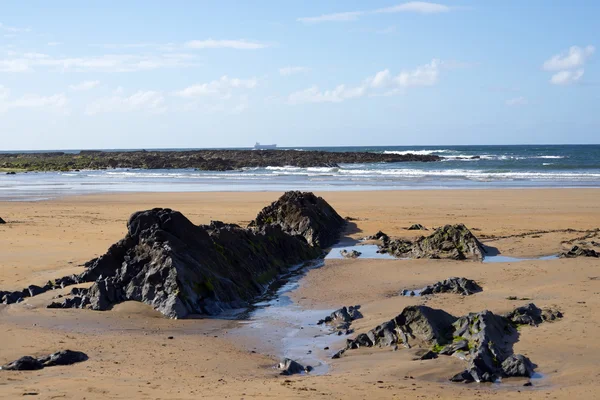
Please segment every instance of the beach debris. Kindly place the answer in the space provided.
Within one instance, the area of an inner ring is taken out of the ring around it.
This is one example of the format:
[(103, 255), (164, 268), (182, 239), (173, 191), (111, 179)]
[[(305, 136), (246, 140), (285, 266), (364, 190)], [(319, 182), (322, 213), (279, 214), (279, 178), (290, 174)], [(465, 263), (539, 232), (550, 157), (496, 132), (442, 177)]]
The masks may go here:
[(45, 356), (36, 358), (29, 356), (25, 356), (3, 366), (0, 369), (4, 370), (27, 371), (42, 369), (46, 367), (70, 365), (88, 360), (88, 356), (84, 353), (79, 351), (64, 350)]
[(466, 296), (474, 294), (482, 291), (482, 288), (473, 280), (462, 277), (452, 277), (442, 281), (438, 282), (432, 285), (429, 285), (420, 290), (404, 290), (401, 292), (403, 296), (412, 296), (419, 295), (421, 296), (442, 293), (449, 293), (458, 294)]
[(482, 261), (484, 257), (484, 250), (483, 246), (479, 241), (463, 223), (454, 225), (446, 225), (437, 229), (429, 236), (423, 236), (413, 242), (405, 239), (395, 239), (383, 240), (379, 247), (379, 253), (387, 253), (400, 258), (415, 258), (469, 260), (475, 260)]
[(363, 314), (359, 311), (361, 307), (359, 304), (354, 306), (344, 307), (335, 311), (325, 318), (318, 321), (317, 325), (327, 324), (333, 327), (335, 331), (344, 333), (348, 334), (351, 333), (350, 328), (352, 322), (357, 319), (363, 318)]
[(284, 375), (286, 376), (296, 374), (307, 373), (313, 370), (311, 366), (303, 366), (297, 362), (288, 358), (286, 358), (280, 362), (277, 367), (281, 371), (280, 375)]
[(582, 245), (574, 245), (569, 251), (561, 253), (560, 257), (565, 258), (588, 257), (592, 257), (596, 258), (600, 257), (600, 252)]
[(144, 302), (170, 318), (182, 318), (190, 314), (216, 315), (227, 309), (246, 307), (257, 296), (263, 293), (272, 282), (293, 267), (318, 258), (325, 248), (337, 241), (346, 223), (325, 200), (311, 193), (287, 192), (278, 200), (261, 211), (253, 222), (246, 228), (213, 220), (210, 225), (196, 226), (179, 212), (160, 208), (135, 213), (130, 218), (126, 237), (109, 248), (107, 253), (86, 263), (86, 271), (71, 279), (72, 283), (94, 282), (90, 288), (51, 304), (51, 308), (90, 308), (96, 310), (106, 310), (118, 303), (130, 300)]
[[(368, 332), (357, 335), (355, 339), (348, 339), (346, 347), (337, 352), (332, 358), (339, 358), (348, 350), (364, 347), (396, 347), (400, 344), (408, 348), (416, 346), (423, 347), (430, 347), (430, 351), (439, 356), (458, 354), (469, 363), (466, 369), (449, 379), (454, 382), (493, 382), (502, 377), (531, 377), (536, 366), (525, 356), (513, 353), (512, 346), (517, 342), (519, 334), (516, 327), (523, 325), (533, 325), (563, 317), (557, 309), (540, 309), (531, 303), (503, 315), (497, 315), (487, 310), (457, 318), (443, 311), (425, 306), (409, 306), (393, 319), (378, 326)], [(432, 356), (425, 352), (416, 359)]]
[(427, 228), (420, 224), (414, 224), (407, 228), (407, 230), (428, 230)]
[(345, 258), (348, 258), (355, 259), (361, 256), (363, 254), (362, 253), (356, 250), (348, 250), (344, 249), (340, 251), (341, 256)]

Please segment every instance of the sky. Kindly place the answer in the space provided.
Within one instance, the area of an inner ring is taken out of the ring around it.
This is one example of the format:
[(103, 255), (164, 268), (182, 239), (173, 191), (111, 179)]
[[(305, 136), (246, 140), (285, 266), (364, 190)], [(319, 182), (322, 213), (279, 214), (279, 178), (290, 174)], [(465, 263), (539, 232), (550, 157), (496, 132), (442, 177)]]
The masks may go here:
[(0, 0), (0, 150), (170, 148), (251, 147), (256, 141), (283, 146), (527, 144), (600, 143), (600, 69), (598, 59), (600, 1), (494, 0), (465, 0), (432, 2), (380, 0), (251, 1), (135, 1)]

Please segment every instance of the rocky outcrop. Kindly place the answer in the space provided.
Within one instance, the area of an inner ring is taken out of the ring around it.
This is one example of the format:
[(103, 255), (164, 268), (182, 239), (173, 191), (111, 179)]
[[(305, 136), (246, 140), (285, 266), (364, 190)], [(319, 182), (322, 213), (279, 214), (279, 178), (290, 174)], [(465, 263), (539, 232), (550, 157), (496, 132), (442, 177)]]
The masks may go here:
[(255, 220), (250, 223), (250, 227), (260, 229), (271, 226), (278, 226), (286, 233), (303, 237), (309, 245), (324, 248), (328, 247), (337, 242), (345, 224), (345, 220), (322, 198), (310, 193), (295, 191), (286, 193), (278, 200), (262, 210), (258, 215)]
[(588, 247), (581, 245), (574, 245), (568, 252), (563, 252), (560, 256), (564, 258), (588, 257), (592, 257), (596, 258), (600, 257), (600, 252)]
[(30, 370), (38, 370), (46, 367), (70, 365), (88, 360), (88, 357), (85, 353), (77, 351), (65, 350), (50, 355), (36, 358), (29, 356), (24, 356), (17, 360), (0, 367), (0, 369), (5, 370), (25, 371)]
[[(348, 341), (346, 347), (332, 357), (339, 358), (348, 350), (361, 347), (386, 346), (397, 348), (400, 344), (410, 348), (416, 344), (422, 347), (430, 347), (431, 351), (439, 355), (451, 355), (460, 351), (468, 363), (467, 368), (450, 379), (455, 382), (492, 382), (499, 378), (518, 376), (531, 377), (536, 366), (525, 356), (513, 353), (512, 347), (519, 337), (516, 326), (541, 322), (562, 317), (561, 313), (551, 309), (541, 310), (532, 304), (519, 308), (503, 316), (495, 314), (487, 310), (457, 318), (441, 310), (437, 310), (424, 306), (412, 306), (405, 308), (399, 316), (365, 333), (359, 334), (356, 338)], [(423, 355), (416, 359), (431, 359), (436, 357), (422, 350)]]
[(459, 278), (454, 276), (443, 281), (427, 286), (420, 291), (420, 295), (429, 295), (441, 293), (449, 293), (458, 294), (466, 296), (474, 294), (482, 291), (482, 288), (474, 281), (463, 277)]
[(129, 300), (145, 302), (170, 318), (182, 318), (191, 314), (216, 315), (227, 309), (246, 307), (257, 296), (263, 293), (274, 280), (294, 266), (322, 256), (322, 248), (336, 241), (346, 222), (323, 200), (310, 193), (288, 192), (277, 201), (262, 211), (254, 222), (247, 228), (221, 222), (213, 222), (209, 225), (196, 226), (180, 213), (169, 209), (154, 209), (133, 214), (128, 223), (128, 232), (125, 238), (110, 247), (106, 254), (86, 263), (86, 271), (76, 278), (77, 282), (95, 282), (88, 291), (82, 290), (77, 295), (49, 305), (54, 308), (79, 308), (88, 307), (95, 310), (105, 310), (118, 303)]
[(351, 324), (354, 320), (362, 318), (363, 316), (360, 311), (360, 305), (356, 305), (354, 306), (344, 307), (335, 311), (331, 314), (323, 319), (319, 320), (316, 325), (326, 324), (330, 326), (339, 334), (345, 333), (346, 334), (351, 334), (350, 328)]
[(340, 255), (345, 258), (355, 259), (361, 256), (363, 254), (362, 253), (356, 250), (347, 250), (345, 249), (340, 251)]
[(405, 239), (386, 240), (382, 239), (379, 252), (386, 253), (402, 258), (424, 258), (435, 259), (476, 260), (481, 261), (484, 257), (484, 247), (465, 225), (461, 224), (456, 225), (449, 225), (436, 229), (434, 233), (429, 236), (420, 238), (413, 242)]

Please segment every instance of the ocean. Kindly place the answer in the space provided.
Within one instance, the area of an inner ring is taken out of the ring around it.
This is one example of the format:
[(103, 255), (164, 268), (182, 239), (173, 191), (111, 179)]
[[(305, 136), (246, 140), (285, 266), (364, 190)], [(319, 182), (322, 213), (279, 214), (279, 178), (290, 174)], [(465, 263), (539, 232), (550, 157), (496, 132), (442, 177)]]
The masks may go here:
[(513, 145), (509, 146), (382, 146), (352, 147), (296, 147), (291, 149), (304, 151), (319, 150), (335, 152), (346, 151), (392, 153), (436, 154), (445, 157), (445, 161), (426, 163), (412, 162), (398, 163), (341, 164), (338, 168), (309, 168), (287, 167), (249, 168), (239, 171), (215, 172), (188, 170), (147, 170), (121, 169), (97, 171), (27, 173), (14, 175), (0, 175), (0, 200), (42, 200), (67, 195), (118, 192), (264, 191), (307, 190), (318, 191), (365, 190), (456, 189), (504, 188), (600, 187), (600, 145)]

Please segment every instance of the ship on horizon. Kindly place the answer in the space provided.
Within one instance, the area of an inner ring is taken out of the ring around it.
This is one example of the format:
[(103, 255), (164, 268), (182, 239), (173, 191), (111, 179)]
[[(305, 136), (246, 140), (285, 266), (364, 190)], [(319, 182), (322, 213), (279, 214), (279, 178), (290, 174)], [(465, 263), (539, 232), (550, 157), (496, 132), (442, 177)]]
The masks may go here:
[(255, 150), (263, 150), (276, 149), (277, 145), (276, 144), (262, 145), (258, 142), (256, 142), (253, 148)]

